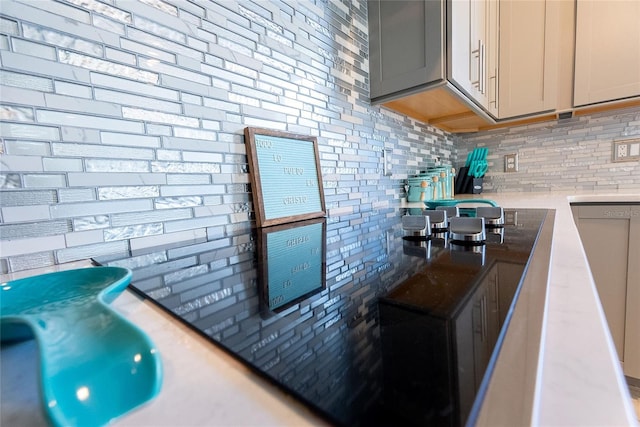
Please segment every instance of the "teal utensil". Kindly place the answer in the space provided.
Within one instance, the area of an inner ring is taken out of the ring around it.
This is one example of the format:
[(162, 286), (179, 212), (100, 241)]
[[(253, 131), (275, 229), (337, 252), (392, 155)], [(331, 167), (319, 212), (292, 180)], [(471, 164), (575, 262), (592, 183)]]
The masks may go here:
[(38, 344), (40, 368), (40, 391), (44, 413), (55, 426), (97, 426), (106, 424), (156, 396), (160, 389), (162, 374), (160, 356), (148, 337), (136, 327), (108, 306), (130, 283), (132, 273), (128, 269), (116, 267), (96, 267), (57, 272), (0, 283), (0, 337), (3, 342), (18, 341), (35, 338)]
[(430, 209), (434, 209), (439, 206), (456, 206), (461, 204), (476, 203), (488, 204), (495, 207), (498, 207), (498, 204), (494, 201), (487, 199), (442, 199), (438, 200), (432, 200), (424, 202), (426, 206)]
[(473, 159), (473, 154), (475, 150), (470, 152), (469, 152), (466, 159), (465, 167), (470, 167), (472, 159)]
[(484, 176), (488, 169), (488, 163), (484, 160), (479, 160), (474, 163), (472, 168), (471, 169), (471, 175), (477, 178), (482, 177)]

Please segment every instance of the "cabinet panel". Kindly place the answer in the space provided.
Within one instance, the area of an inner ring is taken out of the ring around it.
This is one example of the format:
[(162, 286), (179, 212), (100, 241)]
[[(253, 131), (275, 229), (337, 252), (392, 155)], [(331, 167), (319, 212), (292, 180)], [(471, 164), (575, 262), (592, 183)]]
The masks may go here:
[(370, 62), (371, 98), (373, 102), (396, 97), (413, 89), (441, 81), (445, 78), (444, 67), (444, 0), (439, 1), (368, 1), (368, 8), (370, 36)]
[(499, 118), (505, 118), (552, 110), (555, 106), (555, 97), (557, 82), (558, 16), (559, 10), (554, 1), (500, 1), (500, 17), (499, 68), (500, 72), (498, 100)]
[[(584, 218), (580, 220), (581, 237), (592, 273), (597, 286), (599, 295), (616, 348), (618, 355), (623, 360), (626, 304), (627, 272), (629, 234), (629, 221), (624, 219), (606, 219)], [(605, 250), (600, 250), (604, 243)], [(606, 242), (616, 243), (607, 245)]]
[(640, 1), (619, 1), (577, 0), (574, 96), (574, 105), (579, 106), (640, 95)]
[(494, 51), (498, 45), (492, 45), (490, 41), (497, 41), (497, 28), (498, 0), (451, 0), (450, 5), (450, 55), (451, 65), (449, 71), (450, 80), (461, 90), (471, 97), (477, 104), (489, 111), (490, 74), (497, 79), (496, 66), (490, 61), (498, 61)]
[(640, 304), (640, 234), (640, 205), (604, 205), (590, 206), (572, 206), (574, 216), (612, 337), (625, 374), (640, 379), (640, 315), (638, 308)]

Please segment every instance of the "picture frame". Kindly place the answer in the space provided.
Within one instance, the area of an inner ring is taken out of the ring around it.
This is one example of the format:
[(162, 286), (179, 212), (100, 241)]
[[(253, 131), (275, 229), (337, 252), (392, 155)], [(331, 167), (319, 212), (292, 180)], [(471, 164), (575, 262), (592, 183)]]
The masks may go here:
[(247, 127), (245, 131), (245, 143), (249, 167), (252, 197), (257, 227), (264, 227), (326, 216), (326, 211), (317, 140), (315, 136), (308, 136), (261, 128)]
[(274, 313), (279, 313), (298, 303), (319, 293), (326, 290), (326, 218), (316, 218), (293, 223), (261, 228), (258, 232), (257, 238), (258, 278), (258, 291), (260, 298), (262, 314), (268, 317)]

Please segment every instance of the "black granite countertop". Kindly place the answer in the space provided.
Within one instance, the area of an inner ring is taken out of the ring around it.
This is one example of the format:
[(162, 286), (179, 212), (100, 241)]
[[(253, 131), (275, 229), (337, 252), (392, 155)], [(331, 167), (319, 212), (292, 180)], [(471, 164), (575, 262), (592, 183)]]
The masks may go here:
[[(505, 226), (503, 235), (491, 239), (480, 249), (455, 249), (444, 239), (418, 241), (405, 239), (399, 218), (406, 210), (390, 213), (371, 212), (369, 216), (331, 218), (260, 229), (249, 229), (205, 241), (139, 251), (123, 259), (97, 259), (104, 264), (125, 266), (133, 270), (132, 288), (156, 303), (227, 351), (251, 369), (274, 382), (332, 423), (346, 425), (377, 425), (394, 421), (456, 425), (463, 424), (483, 373), (479, 373), (468, 390), (458, 387), (461, 354), (456, 343), (457, 319), (489, 277), (498, 277), (504, 266), (513, 266), (522, 273), (546, 210), (519, 209), (513, 221)], [(388, 376), (393, 366), (401, 363), (414, 372), (422, 367), (417, 344), (410, 357), (400, 357), (404, 342), (394, 350), (395, 331), (411, 335), (411, 329), (397, 328), (408, 311), (420, 324), (435, 322), (442, 325), (444, 347), (436, 348), (424, 343), (422, 350), (447, 355), (438, 374), (423, 372), (423, 384), (437, 377), (449, 382), (420, 391), (425, 397), (438, 392), (440, 406), (428, 408), (422, 402), (402, 410), (395, 402), (396, 397), (411, 395), (397, 380), (401, 375)], [(481, 325), (483, 339), (497, 340), (498, 332)], [(480, 315), (490, 318), (490, 304), (479, 302)], [(504, 307), (495, 322), (504, 324), (508, 309)], [(411, 415), (416, 406), (421, 418)], [(508, 292), (516, 294), (517, 282)], [(493, 289), (502, 289), (496, 281)]]

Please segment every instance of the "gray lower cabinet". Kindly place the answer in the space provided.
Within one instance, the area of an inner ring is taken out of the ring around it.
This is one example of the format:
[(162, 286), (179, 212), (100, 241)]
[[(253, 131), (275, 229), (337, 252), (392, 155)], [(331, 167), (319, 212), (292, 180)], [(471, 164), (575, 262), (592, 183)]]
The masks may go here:
[(599, 296), (615, 346), (626, 376), (640, 379), (640, 204), (624, 204), (618, 205), (598, 204), (590, 205), (580, 204), (571, 206), (574, 217), (597, 289)]

